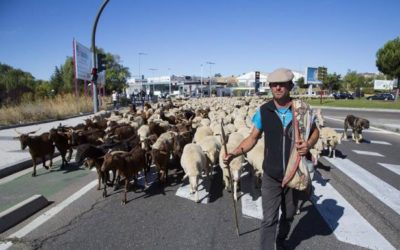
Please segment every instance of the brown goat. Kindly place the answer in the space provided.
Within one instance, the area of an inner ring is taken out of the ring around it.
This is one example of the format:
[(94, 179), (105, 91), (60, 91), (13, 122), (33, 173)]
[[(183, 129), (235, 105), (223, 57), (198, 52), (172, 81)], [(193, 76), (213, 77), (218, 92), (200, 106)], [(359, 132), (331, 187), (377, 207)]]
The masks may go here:
[[(125, 190), (123, 195), (122, 204), (127, 204), (127, 195), (128, 187), (130, 179), (138, 174), (138, 172), (144, 170), (145, 186), (147, 186), (146, 171), (146, 165), (145, 152), (139, 145), (133, 149), (129, 152), (118, 151), (114, 152), (108, 153), (104, 156), (104, 161), (101, 170), (104, 173), (110, 171), (108, 170), (117, 169), (120, 176), (125, 177)], [(106, 196), (106, 184), (104, 186), (103, 196)]]
[(41, 158), (43, 166), (47, 169), (49, 169), (45, 164), (46, 160), (46, 156), (49, 156), (50, 160), (50, 168), (52, 167), (52, 161), (54, 153), (54, 147), (53, 143), (49, 138), (49, 133), (44, 133), (38, 136), (30, 136), (28, 135), (37, 132), (33, 131), (28, 133), (21, 133), (15, 130), (20, 136), (18, 137), (21, 144), (21, 150), (23, 150), (27, 147), (29, 147), (29, 151), (32, 158), (33, 164), (33, 171), (32, 176), (36, 176), (36, 162), (37, 158)]
[[(61, 168), (63, 168), (65, 163), (66, 166), (70, 160), (72, 156), (72, 152), (73, 152), (71, 145), (70, 145), (68, 136), (63, 132), (57, 129), (52, 128), (49, 132), (49, 139), (54, 142), (54, 143), (56, 147), (60, 153), (62, 158), (62, 163)], [(67, 150), (68, 152), (68, 156), (66, 159)]]
[(162, 185), (165, 185), (167, 181), (168, 171), (168, 164), (172, 149), (172, 145), (168, 145), (167, 142), (161, 142), (158, 149), (153, 148), (151, 151), (151, 157), (153, 161), (153, 162), (156, 166), (157, 171), (159, 180)]
[(148, 123), (149, 127), (150, 134), (155, 134), (159, 137), (162, 134), (168, 130), (166, 128), (161, 126), (157, 123), (153, 122)]

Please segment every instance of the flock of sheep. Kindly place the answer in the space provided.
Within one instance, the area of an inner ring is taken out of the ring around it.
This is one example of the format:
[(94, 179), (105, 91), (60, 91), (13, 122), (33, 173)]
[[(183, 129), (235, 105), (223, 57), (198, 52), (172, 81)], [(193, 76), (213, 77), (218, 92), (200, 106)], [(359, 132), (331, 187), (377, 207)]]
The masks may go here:
[[(153, 104), (146, 103), (141, 109), (133, 106), (128, 110), (119, 112), (115, 111), (109, 112), (102, 111), (93, 115), (83, 123), (73, 127), (60, 126), (40, 135), (32, 136), (33, 132), (19, 135), (22, 150), (28, 147), (34, 162), (33, 176), (36, 176), (36, 159), (41, 158), (45, 167), (45, 158), (52, 158), (56, 146), (62, 157), (62, 167), (66, 166), (71, 158), (72, 150), (76, 149), (75, 162), (83, 162), (87, 166), (96, 168), (98, 175), (98, 190), (103, 186), (103, 196), (107, 195), (106, 186), (118, 185), (120, 177), (125, 178), (125, 191), (121, 202), (126, 203), (126, 195), (131, 180), (137, 180), (138, 175), (144, 175), (145, 180), (151, 165), (155, 165), (159, 182), (163, 185), (167, 184), (168, 171), (170, 167), (169, 162), (173, 161), (182, 167), (184, 174), (184, 179), (189, 178), (190, 192), (198, 203), (198, 192), (199, 178), (206, 177), (210, 183), (213, 176), (213, 169), (218, 166), (222, 169), (223, 177), (223, 183), (226, 189), (234, 192), (234, 199), (237, 201), (240, 178), (243, 167), (248, 163), (255, 178), (255, 186), (260, 188), (261, 178), (263, 174), (262, 165), (264, 154), (264, 141), (262, 137), (251, 151), (234, 159), (229, 166), (233, 180), (229, 179), (228, 167), (222, 161), (225, 154), (222, 142), (227, 141), (227, 151), (231, 151), (239, 145), (241, 141), (249, 135), (253, 126), (251, 120), (258, 107), (267, 100), (262, 97), (242, 97), (240, 98), (216, 98), (163, 101)], [(321, 113), (318, 109), (316, 115), (317, 127), (320, 131), (320, 139), (311, 151), (315, 165), (323, 149), (329, 149), (329, 154), (335, 156), (335, 149), (341, 140), (341, 135), (332, 129), (324, 126), (324, 120)], [(222, 139), (221, 126), (222, 120), (227, 138)], [(229, 190), (231, 180), (233, 184), (233, 190)], [(110, 171), (114, 172), (112, 180), (109, 175)]]

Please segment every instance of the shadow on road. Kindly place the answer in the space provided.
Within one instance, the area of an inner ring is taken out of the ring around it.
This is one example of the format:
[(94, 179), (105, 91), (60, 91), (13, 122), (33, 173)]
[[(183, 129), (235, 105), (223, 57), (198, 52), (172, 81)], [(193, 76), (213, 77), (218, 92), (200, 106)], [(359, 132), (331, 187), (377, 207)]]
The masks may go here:
[(326, 209), (326, 211), (329, 211), (329, 225), (326, 223), (317, 210), (311, 203), (306, 207), (305, 207), (303, 212), (305, 214), (298, 222), (287, 241), (287, 249), (296, 249), (300, 245), (302, 241), (312, 238), (316, 236), (324, 236), (331, 235), (335, 229), (339, 225), (338, 220), (342, 217), (344, 209), (343, 207), (337, 205), (336, 201), (331, 199), (327, 199), (322, 202), (319, 206)]

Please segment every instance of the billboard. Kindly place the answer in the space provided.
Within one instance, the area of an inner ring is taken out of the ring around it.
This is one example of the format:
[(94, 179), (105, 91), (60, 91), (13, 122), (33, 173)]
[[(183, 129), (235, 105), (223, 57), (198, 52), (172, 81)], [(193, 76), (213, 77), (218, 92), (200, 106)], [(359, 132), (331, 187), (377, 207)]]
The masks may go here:
[(74, 41), (74, 49), (75, 69), (75, 74), (77, 79), (85, 80), (90, 81), (91, 79), (91, 73), (92, 63), (91, 52), (89, 48), (88, 48), (76, 41)]
[(374, 80), (374, 90), (393, 90), (393, 86), (396, 86), (395, 81), (396, 80)]
[(305, 73), (306, 71), (305, 84), (322, 84), (322, 81), (318, 80), (318, 67), (307, 67)]

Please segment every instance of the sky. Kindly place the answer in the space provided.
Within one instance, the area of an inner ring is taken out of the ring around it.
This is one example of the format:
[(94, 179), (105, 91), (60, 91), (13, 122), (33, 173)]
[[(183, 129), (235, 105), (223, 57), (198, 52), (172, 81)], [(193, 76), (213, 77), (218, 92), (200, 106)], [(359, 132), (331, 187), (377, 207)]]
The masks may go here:
[[(96, 46), (120, 57), (120, 63), (128, 68), (133, 76), (139, 75), (139, 52), (147, 54), (140, 56), (141, 73), (147, 77), (173, 74), (178, 75), (207, 75), (219, 73), (225, 76), (238, 75), (251, 71), (270, 72), (279, 67), (284, 67), (303, 72), (307, 66), (315, 67), (324, 66), (328, 68), (328, 73), (346, 74), (349, 70), (374, 73), (378, 72), (375, 63), (377, 50), (387, 42), (400, 36), (400, 0), (288, 0), (284, 1), (262, 0), (110, 0), (103, 12), (97, 25)], [(36, 79), (49, 80), (56, 67), (64, 64), (66, 58), (73, 55), (73, 39), (90, 48), (93, 23), (98, 10), (104, 0), (0, 0), (0, 62), (31, 73)], [(214, 62), (213, 66), (205, 62)]]

